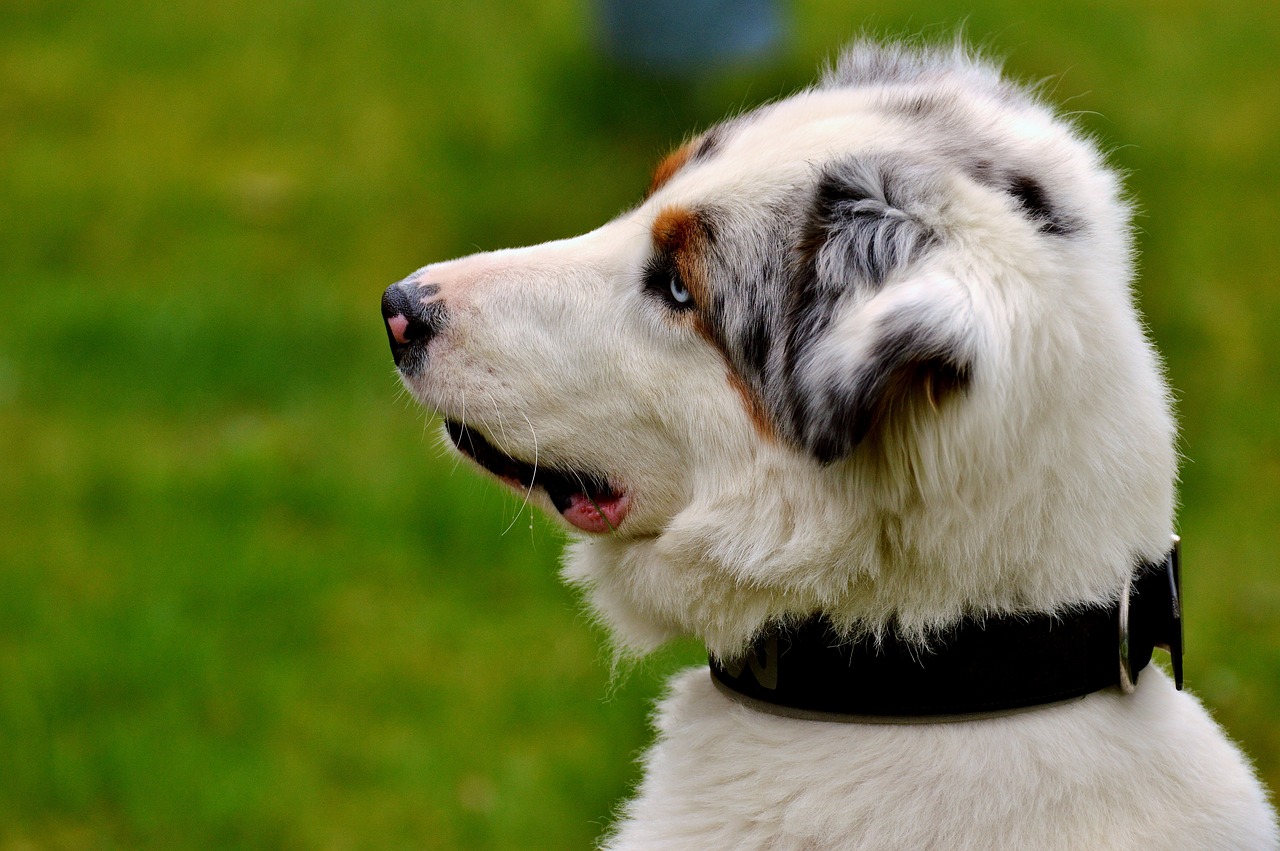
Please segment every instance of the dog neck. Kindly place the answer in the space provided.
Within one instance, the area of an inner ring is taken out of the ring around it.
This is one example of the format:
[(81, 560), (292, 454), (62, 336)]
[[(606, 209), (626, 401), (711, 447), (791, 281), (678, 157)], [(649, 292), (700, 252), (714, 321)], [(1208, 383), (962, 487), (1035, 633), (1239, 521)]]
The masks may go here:
[(819, 614), (797, 625), (775, 626), (764, 631), (741, 659), (710, 661), (712, 677), (722, 691), (754, 708), (791, 717), (862, 722), (899, 723), (951, 721), (1005, 714), (1062, 702), (1115, 686), (1130, 693), (1157, 646), (1170, 651), (1176, 686), (1182, 688), (1182, 630), (1179, 593), (1179, 549), (1176, 543), (1162, 562), (1142, 565), (1117, 602), (1063, 613), (964, 618), (927, 646), (889, 634), (842, 643), (826, 618)]

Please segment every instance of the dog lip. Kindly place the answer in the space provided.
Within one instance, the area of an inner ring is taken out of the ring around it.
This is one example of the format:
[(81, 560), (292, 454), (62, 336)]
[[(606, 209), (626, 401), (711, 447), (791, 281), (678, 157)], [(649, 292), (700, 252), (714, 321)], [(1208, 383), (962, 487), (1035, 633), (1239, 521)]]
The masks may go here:
[(567, 470), (523, 461), (502, 452), (477, 431), (456, 420), (448, 419), (445, 424), (447, 433), (455, 448), (502, 481), (517, 490), (529, 490), (536, 486), (544, 489), (555, 508), (571, 525), (588, 532), (615, 531), (630, 509), (631, 499), (625, 488), (615, 486), (602, 474), (587, 470)]

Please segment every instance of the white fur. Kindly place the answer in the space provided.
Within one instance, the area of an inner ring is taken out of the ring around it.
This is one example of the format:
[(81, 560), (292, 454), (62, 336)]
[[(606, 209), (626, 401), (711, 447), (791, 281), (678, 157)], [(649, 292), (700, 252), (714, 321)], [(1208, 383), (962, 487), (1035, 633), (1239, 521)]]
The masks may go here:
[(1135, 695), (1106, 691), (1078, 701), (1001, 718), (946, 724), (852, 724), (787, 719), (742, 707), (717, 691), (702, 668), (679, 675), (657, 716), (659, 741), (645, 758), (646, 776), (610, 849), (628, 849), (945, 849), (949, 851), (990, 851), (994, 849), (1139, 849), (1143, 851), (1216, 851), (1275, 848), (1277, 840), (1266, 799), (1245, 762), (1193, 697), (1176, 691), (1161, 671), (1145, 672)]
[[(848, 634), (894, 629), (923, 641), (965, 613), (1051, 612), (1114, 601), (1134, 563), (1162, 556), (1172, 532), (1176, 462), (1173, 421), (1161, 367), (1131, 303), (1128, 209), (1097, 150), (1033, 98), (1000, 81), (996, 70), (963, 55), (862, 47), (845, 60), (846, 75), (733, 122), (713, 155), (683, 168), (640, 206), (581, 238), (432, 265), (417, 273), (419, 285), (435, 284), (450, 319), (430, 345), (426, 369), (405, 380), (417, 396), (517, 458), (545, 465), (604, 471), (631, 493), (632, 511), (615, 533), (581, 538), (570, 547), (563, 574), (584, 589), (625, 652), (643, 652), (676, 635), (696, 635), (719, 657), (739, 655), (765, 624), (824, 612)], [(1149, 668), (1132, 697), (1107, 690), (1072, 703), (1004, 718), (953, 724), (871, 725), (788, 720), (738, 706), (713, 689), (705, 669), (679, 676), (658, 714), (659, 740), (645, 760), (648, 774), (609, 846), (619, 848), (991, 849), (1014, 848), (1267, 849), (1279, 846), (1274, 815), (1248, 764), (1190, 694), (1175, 692), (1162, 673)], [(875, 286), (852, 290), (798, 366), (799, 397), (813, 399), (871, 358), (874, 336), (893, 315), (911, 315), (973, 363), (973, 382), (955, 398), (899, 416), (846, 456), (824, 466), (781, 429), (762, 434), (727, 375), (726, 355), (642, 291), (644, 265), (653, 250), (652, 222), (666, 209), (714, 206), (722, 260), (709, 287), (749, 287), (758, 244), (776, 230), (771, 211), (810, 194), (825, 163), (862, 158), (919, 164), (919, 190), (896, 212), (936, 236), (936, 243)], [(1071, 236), (1047, 236), (1008, 193), (977, 179), (964, 165), (983, 155), (1034, 175), (1061, 212), (1083, 226)], [(948, 121), (912, 122), (885, 105), (919, 94), (945, 102)], [(911, 74), (886, 73), (892, 62), (916, 63)]]

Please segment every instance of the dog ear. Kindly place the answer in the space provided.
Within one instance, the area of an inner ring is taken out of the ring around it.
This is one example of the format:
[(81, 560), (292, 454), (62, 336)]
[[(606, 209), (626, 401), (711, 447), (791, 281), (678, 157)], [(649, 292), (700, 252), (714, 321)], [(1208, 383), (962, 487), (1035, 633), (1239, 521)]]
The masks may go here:
[(893, 425), (903, 426), (913, 417), (937, 415), (952, 398), (967, 389), (973, 378), (975, 333), (967, 293), (954, 281), (941, 276), (924, 276), (919, 280), (887, 289), (865, 304), (854, 306), (839, 315), (801, 357), (794, 379), (800, 442), (824, 464), (848, 455), (863, 441)]
[(801, 248), (802, 262), (793, 295), (788, 353), (794, 434), (798, 442), (825, 464), (848, 455), (861, 443), (894, 424), (905, 425), (914, 417), (933, 415), (970, 384), (975, 362), (976, 331), (969, 293), (958, 281), (929, 268), (929, 253), (938, 241), (919, 215), (937, 194), (936, 180), (928, 170), (863, 160), (827, 169), (821, 180)]

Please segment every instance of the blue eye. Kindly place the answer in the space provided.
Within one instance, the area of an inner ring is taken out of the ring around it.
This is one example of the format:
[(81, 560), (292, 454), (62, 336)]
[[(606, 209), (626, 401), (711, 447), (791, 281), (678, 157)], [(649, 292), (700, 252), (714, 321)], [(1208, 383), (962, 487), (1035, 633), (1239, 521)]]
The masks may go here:
[(696, 307), (691, 291), (683, 279), (675, 263), (670, 258), (660, 257), (651, 261), (645, 268), (643, 282), (645, 291), (652, 297), (659, 298), (665, 308), (674, 312), (683, 312), (691, 310)]
[(679, 305), (685, 305), (691, 303), (691, 295), (687, 287), (681, 278), (677, 274), (672, 274), (669, 283), (669, 293), (672, 300)]

